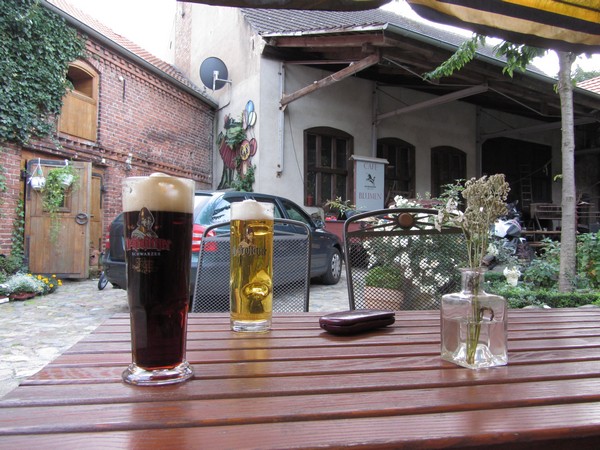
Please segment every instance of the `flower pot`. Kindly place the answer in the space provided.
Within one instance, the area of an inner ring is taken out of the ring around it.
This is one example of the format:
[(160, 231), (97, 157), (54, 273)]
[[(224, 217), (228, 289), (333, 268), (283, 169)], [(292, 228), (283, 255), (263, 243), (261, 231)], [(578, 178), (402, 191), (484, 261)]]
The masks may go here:
[(32, 189), (36, 190), (36, 191), (40, 190), (45, 186), (46, 182), (46, 181), (45, 177), (41, 176), (35, 176), (31, 177), (29, 182)]
[(365, 307), (371, 309), (381, 309), (400, 310), (404, 299), (404, 294), (402, 291), (394, 289), (370, 286), (365, 286), (364, 296), (365, 300)]
[(74, 177), (70, 174), (63, 174), (60, 181), (63, 187), (68, 188), (73, 182)]
[(8, 296), (10, 300), (22, 301), (25, 300), (35, 297), (38, 293), (24, 292), (18, 292), (16, 293), (12, 293)]
[(443, 295), (441, 305), (441, 357), (445, 360), (466, 368), (477, 369), (504, 365), (508, 364), (507, 345), (507, 300), (500, 296), (486, 293), (483, 289), (483, 281), (485, 269), (461, 269), (461, 292)]

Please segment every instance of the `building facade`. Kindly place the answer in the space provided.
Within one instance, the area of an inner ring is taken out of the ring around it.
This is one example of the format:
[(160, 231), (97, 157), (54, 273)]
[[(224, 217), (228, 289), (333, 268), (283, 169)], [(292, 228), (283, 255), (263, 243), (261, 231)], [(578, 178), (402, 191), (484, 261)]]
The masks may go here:
[[(110, 223), (121, 211), (121, 184), (124, 177), (162, 172), (195, 180), (198, 189), (212, 186), (212, 158), (215, 103), (174, 68), (124, 39), (61, 0), (54, 0), (42, 4), (64, 18), (69, 26), (75, 27), (86, 40), (87, 57), (70, 65), (68, 76), (76, 89), (66, 95), (61, 114), (57, 121), (57, 134), (46, 139), (35, 139), (22, 147), (7, 143), (0, 156), (7, 183), (7, 190), (3, 198), (0, 220), (0, 253), (10, 254), (12, 235), (20, 201), (24, 207), (25, 257), (31, 271), (38, 273), (54, 273), (63, 277), (84, 278), (88, 276), (90, 263), (97, 263), (97, 254), (103, 250), (103, 238)], [(41, 193), (32, 187), (31, 179), (39, 166), (45, 175), (51, 170), (64, 165), (65, 161), (80, 170), (79, 185), (70, 191), (59, 213), (61, 222), (59, 237), (50, 243), (47, 214), (40, 205)]]
[[(410, 198), (439, 195), (446, 183), (487, 173), (505, 173), (511, 186), (511, 200), (519, 200), (522, 204), (560, 202), (561, 186), (555, 179), (561, 172), (560, 104), (554, 89), (555, 81), (539, 72), (515, 73), (512, 78), (502, 73), (504, 63), (485, 48), (471, 65), (450, 77), (431, 82), (422, 76), (446, 59), (465, 38), (382, 10), (357, 12), (261, 10), (229, 8), (180, 3), (178, 15), (175, 64), (194, 82), (201, 84), (202, 65), (218, 58), (227, 69), (228, 79), (212, 93), (219, 103), (217, 130), (224, 132), (237, 122), (245, 129), (252, 152), (237, 151), (252, 161), (240, 167), (256, 165), (254, 190), (286, 196), (315, 211), (330, 199), (339, 198), (355, 204), (357, 184), (353, 157), (386, 160), (384, 193), (381, 204), (382, 208), (399, 195)], [(577, 143), (583, 164), (598, 163), (598, 153), (584, 154), (598, 135), (598, 122), (593, 119), (593, 109), (600, 105), (600, 96), (578, 89), (574, 93)], [(214, 160), (215, 184), (231, 160), (230, 152), (220, 150)], [(593, 183), (581, 183), (580, 196), (586, 191), (598, 204), (599, 190)], [(248, 124), (249, 106), (257, 114), (252, 126)]]

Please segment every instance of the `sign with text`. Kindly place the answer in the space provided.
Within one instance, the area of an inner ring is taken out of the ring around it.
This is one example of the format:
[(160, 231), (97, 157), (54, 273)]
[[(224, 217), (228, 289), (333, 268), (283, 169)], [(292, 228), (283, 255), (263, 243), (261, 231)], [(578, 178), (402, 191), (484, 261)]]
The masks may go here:
[(385, 159), (368, 157), (355, 156), (351, 157), (354, 161), (355, 203), (358, 210), (365, 211), (380, 209), (384, 208), (384, 201), (385, 197), (384, 190), (385, 166), (389, 162)]

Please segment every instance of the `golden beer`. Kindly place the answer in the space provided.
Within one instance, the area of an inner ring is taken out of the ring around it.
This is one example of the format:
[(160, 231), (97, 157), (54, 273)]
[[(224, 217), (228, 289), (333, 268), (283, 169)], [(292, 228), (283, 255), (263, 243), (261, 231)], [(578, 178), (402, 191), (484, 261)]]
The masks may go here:
[(231, 328), (235, 331), (250, 331), (255, 332), (268, 331), (271, 325), (273, 288), (272, 283), (273, 251), (273, 205), (268, 203), (262, 203), (251, 200), (231, 204), (230, 267), (230, 292)]

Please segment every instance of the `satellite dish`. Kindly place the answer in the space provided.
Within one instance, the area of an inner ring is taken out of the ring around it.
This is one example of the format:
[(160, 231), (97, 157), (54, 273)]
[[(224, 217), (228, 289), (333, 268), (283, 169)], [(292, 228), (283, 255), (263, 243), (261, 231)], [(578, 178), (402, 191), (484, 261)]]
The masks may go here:
[(220, 59), (216, 57), (208, 57), (201, 64), (199, 72), (202, 83), (208, 88), (212, 89), (213, 91), (221, 89), (226, 83), (231, 83), (232, 81), (228, 79), (228, 71), (224, 62)]

